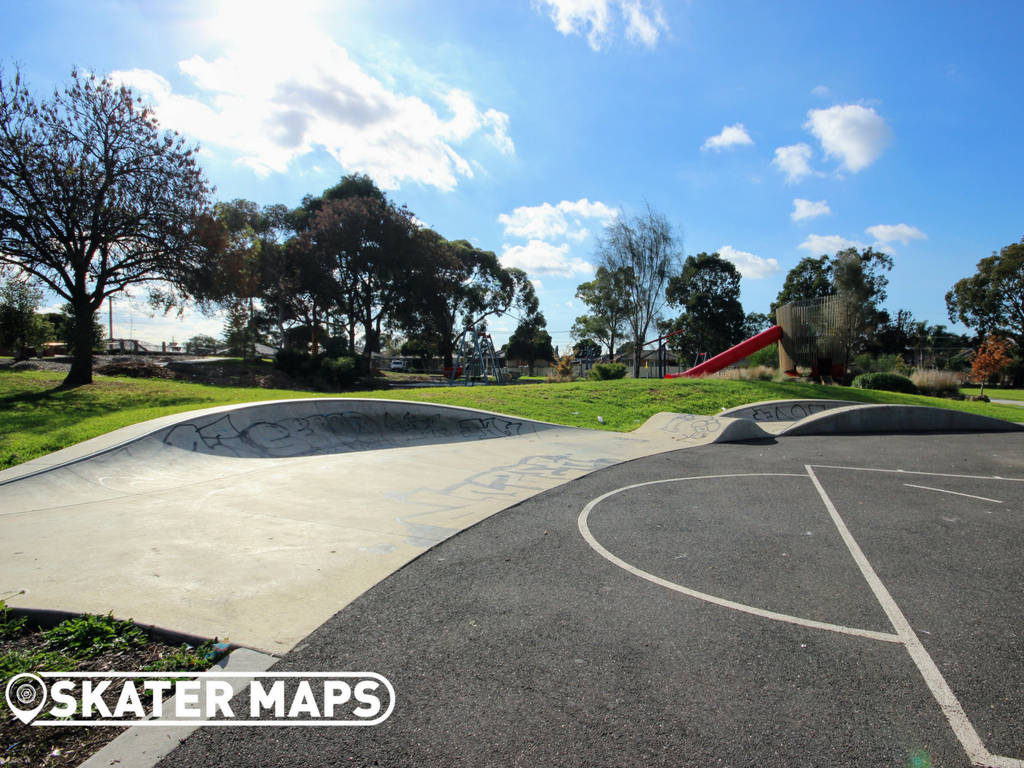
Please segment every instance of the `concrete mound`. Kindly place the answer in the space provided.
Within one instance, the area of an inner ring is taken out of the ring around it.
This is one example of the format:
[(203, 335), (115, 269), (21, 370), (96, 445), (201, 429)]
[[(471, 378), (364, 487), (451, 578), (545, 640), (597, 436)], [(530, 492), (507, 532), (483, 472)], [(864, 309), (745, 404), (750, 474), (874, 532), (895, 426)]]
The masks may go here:
[(806, 417), (778, 433), (783, 436), (793, 436), (831, 434), (855, 434), (889, 432), (951, 432), (964, 431), (995, 432), (1024, 430), (1024, 425), (971, 413), (935, 407), (886, 404), (847, 404), (847, 407), (833, 409)]
[(796, 399), (792, 400), (764, 401), (740, 406), (721, 412), (718, 417), (753, 420), (760, 423), (795, 422), (812, 415), (836, 408), (847, 407), (853, 404), (849, 401), (835, 400)]

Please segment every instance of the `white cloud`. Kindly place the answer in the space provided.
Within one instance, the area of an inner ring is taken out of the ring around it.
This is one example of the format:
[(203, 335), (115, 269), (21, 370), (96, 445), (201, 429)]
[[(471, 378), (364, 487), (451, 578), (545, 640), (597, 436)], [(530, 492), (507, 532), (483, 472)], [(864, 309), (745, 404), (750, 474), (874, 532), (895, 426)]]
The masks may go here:
[(799, 198), (793, 200), (794, 210), (790, 215), (792, 221), (800, 221), (814, 218), (821, 215), (830, 214), (831, 210), (827, 204), (826, 200), (815, 202)]
[(668, 30), (668, 26), (659, 2), (652, 2), (648, 3), (649, 8), (645, 8), (642, 0), (621, 0), (622, 13), (626, 23), (626, 36), (629, 41), (635, 43), (640, 43), (647, 47), (652, 49), (656, 46), (661, 30)]
[(813, 172), (808, 162), (813, 153), (811, 147), (805, 143), (776, 148), (775, 158), (771, 163), (786, 174), (788, 183), (796, 183)]
[(261, 175), (286, 172), (293, 160), (323, 147), (347, 170), (368, 173), (382, 188), (393, 189), (406, 180), (447, 190), (456, 186), (459, 176), (472, 177), (471, 165), (454, 148), (475, 136), (484, 136), (506, 155), (514, 152), (507, 115), (493, 109), (481, 110), (466, 91), (437, 89), (430, 94), (436, 107), (415, 96), (399, 95), (351, 60), (345, 50), (320, 31), (310, 17), (283, 7), (261, 9), (259, 22), (233, 19), (242, 26), (222, 55), (209, 61), (198, 55), (179, 63), (180, 70), (194, 82), (198, 95), (174, 93), (168, 81), (150, 70), (112, 72), (112, 77), (129, 84), (152, 101), (161, 123), (203, 143), (204, 150), (224, 148)]
[(718, 135), (708, 138), (701, 148), (703, 152), (709, 149), (715, 149), (716, 151), (738, 145), (751, 145), (754, 143), (741, 123), (737, 123), (732, 126), (723, 127), (722, 131)]
[(762, 279), (771, 275), (779, 273), (782, 269), (778, 261), (773, 258), (765, 259), (751, 253), (737, 250), (727, 244), (718, 250), (719, 255), (735, 265), (743, 277), (753, 279)]
[(821, 96), (825, 97), (831, 94), (830, 90), (824, 85), (818, 85), (810, 92), (814, 95)]
[(531, 279), (530, 281), (533, 285), (536, 291), (542, 291), (544, 288), (542, 281), (538, 279)]
[(797, 247), (807, 250), (814, 256), (827, 255), (833, 255), (838, 251), (853, 247), (860, 249), (867, 247), (865, 244), (858, 241), (852, 241), (837, 235), (827, 236), (822, 236), (811, 234)]
[(618, 6), (625, 24), (626, 38), (632, 43), (654, 48), (657, 44), (661, 31), (667, 31), (668, 27), (659, 0), (541, 0), (547, 7), (558, 31), (565, 35), (586, 33), (589, 46), (596, 51), (605, 46), (613, 35), (612, 7)]
[(504, 231), (506, 235), (528, 239), (550, 240), (564, 237), (581, 243), (590, 233), (583, 225), (582, 219), (595, 219), (602, 226), (608, 223), (617, 215), (617, 211), (598, 201), (592, 203), (584, 198), (576, 202), (562, 201), (556, 207), (546, 202), (539, 206), (524, 206), (514, 209), (513, 214), (500, 214), (497, 221), (504, 225)]
[(565, 244), (558, 246), (539, 240), (534, 239), (524, 246), (503, 246), (503, 253), (500, 259), (504, 266), (521, 268), (530, 274), (550, 274), (570, 278), (577, 275), (593, 273), (595, 267), (586, 261), (569, 257), (569, 246)]
[(504, 234), (518, 237), (546, 239), (564, 234), (569, 228), (562, 212), (547, 202), (539, 206), (524, 206), (515, 209), (512, 214), (500, 214), (497, 221), (504, 225)]
[(911, 240), (927, 240), (928, 236), (920, 230), (914, 227), (902, 223), (897, 225), (878, 225), (867, 228), (866, 232), (874, 237), (881, 243), (886, 243), (898, 241), (905, 245), (909, 245)]
[(892, 132), (882, 117), (877, 114), (874, 109), (856, 105), (839, 105), (826, 109), (808, 111), (809, 119), (804, 125), (821, 143), (827, 156), (841, 159), (843, 167), (855, 173), (871, 165), (891, 142)]
[(575, 304), (571, 301), (567, 301), (564, 305), (570, 308), (575, 308), (574, 305)]

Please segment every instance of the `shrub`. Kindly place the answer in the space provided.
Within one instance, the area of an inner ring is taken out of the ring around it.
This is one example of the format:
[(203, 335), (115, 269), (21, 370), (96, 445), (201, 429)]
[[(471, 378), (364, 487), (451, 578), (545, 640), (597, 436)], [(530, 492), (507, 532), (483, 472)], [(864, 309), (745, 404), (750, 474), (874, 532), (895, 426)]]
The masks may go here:
[(901, 356), (896, 354), (884, 354), (877, 357), (875, 371), (880, 372), (888, 372), (902, 375), (907, 371), (907, 367), (904, 362)]
[(910, 379), (900, 374), (879, 372), (862, 374), (854, 379), (852, 386), (857, 388), (888, 391), (909, 394), (918, 394), (918, 389)]
[(596, 363), (588, 373), (587, 380), (600, 381), (611, 380), (625, 378), (627, 371), (626, 365), (619, 363)]
[(274, 367), (284, 373), (294, 377), (308, 376), (315, 371), (316, 364), (309, 352), (294, 348), (285, 348), (277, 351), (274, 358)]
[(936, 397), (946, 394), (951, 395), (957, 395), (964, 378), (962, 374), (948, 371), (930, 370), (918, 370), (912, 374), (911, 379), (921, 394)]
[(870, 373), (879, 372), (886, 373), (890, 372), (902, 375), (908, 374), (908, 369), (901, 356), (896, 354), (884, 354), (874, 357), (868, 353), (862, 353), (854, 357), (850, 364), (851, 370), (859, 372)]
[(323, 377), (330, 383), (339, 387), (349, 387), (355, 383), (359, 375), (359, 365), (355, 356), (345, 355), (334, 358), (323, 358), (320, 367)]
[(557, 361), (554, 375), (550, 375), (546, 378), (549, 383), (570, 383), (574, 381), (576, 377), (572, 362), (571, 356), (567, 354), (563, 356)]

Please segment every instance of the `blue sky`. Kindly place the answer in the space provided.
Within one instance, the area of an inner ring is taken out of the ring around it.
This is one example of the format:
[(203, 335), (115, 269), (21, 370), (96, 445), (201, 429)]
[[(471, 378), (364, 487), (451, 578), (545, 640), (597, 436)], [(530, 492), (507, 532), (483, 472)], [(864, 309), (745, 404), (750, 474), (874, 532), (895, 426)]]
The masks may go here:
[[(1024, 9), (1020, 2), (662, 2), (631, 0), (260, 2), (37, 2), (0, 4), (0, 48), (8, 72), (16, 61), (37, 93), (67, 79), (71, 66), (117, 74), (152, 101), (163, 124), (202, 144), (201, 159), (218, 198), (297, 205), (304, 194), (318, 193), (349, 172), (364, 172), (448, 239), (466, 239), (529, 271), (556, 344), (567, 346), (573, 319), (583, 311), (574, 288), (592, 276), (594, 236), (616, 211), (651, 203), (679, 229), (686, 255), (718, 250), (744, 273), (741, 298), (747, 311), (766, 312), (788, 272), (803, 256), (831, 253), (849, 243), (886, 249), (895, 256), (887, 307), (909, 309), (917, 319), (948, 324), (943, 295), (983, 257), (1024, 235), (1024, 141), (1024, 54), (1018, 41)], [(192, 315), (182, 320), (147, 317), (142, 302), (116, 301), (114, 334), (156, 341), (220, 332), (221, 321)], [(491, 324), (499, 341), (515, 328), (509, 319)]]

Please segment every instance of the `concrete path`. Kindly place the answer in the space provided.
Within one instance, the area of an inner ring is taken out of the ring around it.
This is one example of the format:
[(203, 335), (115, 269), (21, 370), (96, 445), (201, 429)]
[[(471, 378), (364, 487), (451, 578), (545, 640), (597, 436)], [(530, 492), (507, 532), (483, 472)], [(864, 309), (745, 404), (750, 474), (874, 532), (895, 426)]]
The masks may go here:
[(1024, 407), (1024, 402), (1018, 400), (996, 399), (990, 398), (990, 401), (994, 403), (1007, 405), (1011, 405), (1019, 407)]

